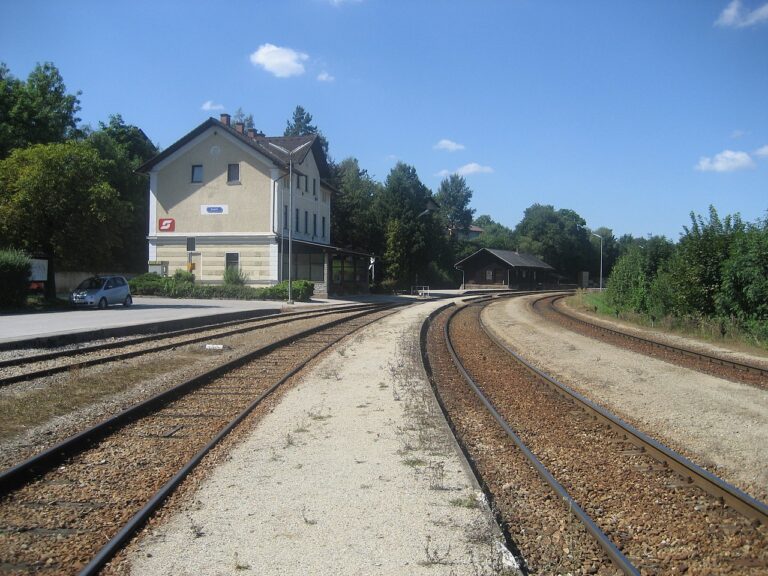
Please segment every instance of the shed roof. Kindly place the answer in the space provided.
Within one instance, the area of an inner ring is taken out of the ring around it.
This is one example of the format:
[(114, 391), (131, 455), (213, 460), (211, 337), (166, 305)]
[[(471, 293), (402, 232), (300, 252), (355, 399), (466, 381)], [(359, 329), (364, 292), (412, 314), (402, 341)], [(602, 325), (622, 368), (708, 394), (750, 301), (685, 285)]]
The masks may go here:
[(483, 252), (488, 253), (512, 267), (529, 268), (534, 268), (550, 270), (555, 269), (533, 255), (511, 251), (486, 248), (483, 248), (457, 263), (455, 267), (462, 270), (462, 265), (468, 261), (473, 259)]

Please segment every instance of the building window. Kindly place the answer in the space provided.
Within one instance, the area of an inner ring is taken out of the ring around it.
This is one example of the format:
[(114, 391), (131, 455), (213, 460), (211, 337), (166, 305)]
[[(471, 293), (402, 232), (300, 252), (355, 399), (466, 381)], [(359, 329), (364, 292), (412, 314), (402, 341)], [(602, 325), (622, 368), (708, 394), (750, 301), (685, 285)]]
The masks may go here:
[(317, 181), (314, 177), (313, 180), (313, 195), (317, 196)]
[(239, 163), (234, 163), (232, 164), (228, 164), (227, 177), (227, 183), (240, 183), (240, 168)]
[(239, 253), (225, 253), (225, 269), (232, 269), (239, 270)]
[(288, 219), (289, 215), (288, 214), (288, 205), (284, 205), (283, 218), (283, 229), (286, 230), (289, 228), (289, 224)]
[(203, 179), (203, 165), (192, 165), (191, 176), (191, 183), (202, 183)]
[(313, 237), (316, 237), (317, 235), (317, 215), (315, 212), (313, 215)]
[(300, 223), (299, 216), (300, 212), (298, 208), (296, 208), (295, 211), (295, 232), (299, 232), (300, 228), (299, 221)]
[(486, 272), (486, 281), (491, 282), (494, 280), (494, 270), (492, 269), (487, 269)]
[(308, 232), (308, 211), (305, 211), (304, 216), (304, 233), (307, 234)]
[(326, 218), (324, 215), (322, 218), (322, 237), (325, 238), (326, 236)]
[(187, 238), (186, 241), (186, 248), (187, 252), (194, 252), (196, 249), (196, 245), (195, 238), (193, 237), (191, 238)]
[(304, 179), (304, 188), (308, 193), (308, 176), (305, 176)]

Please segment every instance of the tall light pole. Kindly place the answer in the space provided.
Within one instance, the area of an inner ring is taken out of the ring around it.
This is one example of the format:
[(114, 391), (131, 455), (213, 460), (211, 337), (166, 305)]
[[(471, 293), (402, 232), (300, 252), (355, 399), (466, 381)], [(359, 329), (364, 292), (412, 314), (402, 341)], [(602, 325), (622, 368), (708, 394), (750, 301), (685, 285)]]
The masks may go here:
[(293, 304), (292, 295), (292, 231), (291, 220), (293, 211), (292, 202), (292, 182), (293, 184), (292, 172), (293, 154), (294, 154), (312, 143), (312, 139), (290, 151), (282, 147), (271, 142), (268, 142), (269, 145), (287, 155), (289, 160), (289, 204), (288, 217), (289, 243), (288, 266), (288, 304)]
[(592, 235), (600, 239), (600, 271), (599, 288), (602, 292), (603, 267), (603, 238), (601, 235), (591, 232)]

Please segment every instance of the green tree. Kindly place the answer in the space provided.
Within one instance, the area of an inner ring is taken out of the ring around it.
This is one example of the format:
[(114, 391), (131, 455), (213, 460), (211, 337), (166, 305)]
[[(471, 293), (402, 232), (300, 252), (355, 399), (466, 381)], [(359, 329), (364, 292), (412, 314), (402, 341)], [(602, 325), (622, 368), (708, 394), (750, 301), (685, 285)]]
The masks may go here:
[(721, 285), (715, 300), (719, 314), (734, 317), (746, 322), (768, 322), (768, 220), (746, 227), (746, 229), (736, 232), (729, 248), (729, 256), (721, 265)]
[(386, 244), (384, 261), (386, 278), (393, 283), (404, 287), (413, 284), (430, 283), (430, 261), (439, 261), (444, 257), (446, 238), (444, 232), (441, 228), (439, 219), (433, 217), (426, 209), (431, 198), (431, 192), (419, 179), (415, 169), (403, 163), (398, 163), (390, 172), (383, 187), (377, 195), (374, 204), (374, 212), (379, 228), (386, 231)]
[(334, 245), (366, 250), (379, 255), (383, 254), (384, 240), (384, 232), (376, 226), (376, 219), (373, 214), (373, 203), (380, 187), (368, 174), (366, 170), (360, 168), (358, 160), (354, 158), (347, 158), (334, 167), (334, 181), (338, 192), (334, 197), (331, 218), (331, 232)]
[(76, 126), (79, 120), (76, 115), (80, 108), (78, 97), (81, 93), (69, 94), (58, 70), (52, 63), (46, 62), (35, 67), (25, 82), (15, 79), (4, 64), (0, 64), (0, 158), (5, 158), (13, 148), (21, 148), (40, 143), (62, 142), (82, 135)]
[(721, 264), (729, 257), (730, 245), (736, 236), (744, 232), (745, 227), (738, 214), (721, 219), (714, 207), (710, 206), (708, 220), (704, 220), (701, 215), (690, 214), (691, 228), (684, 227), (685, 231), (677, 245), (674, 272), (679, 283), (678, 288), (688, 312), (695, 312), (706, 315), (713, 315), (716, 311), (716, 296), (721, 284)]
[(238, 108), (235, 113), (233, 117), (233, 124), (243, 123), (245, 129), (255, 128), (254, 118), (252, 114), (245, 114), (242, 108)]
[[(470, 246), (475, 248), (471, 250), (470, 254), (480, 248), (487, 248), (505, 250), (515, 250), (517, 246), (514, 235), (513, 230), (501, 224), (496, 222), (488, 215), (481, 215), (474, 220), (473, 224), (483, 229), (483, 233), (478, 237), (474, 239), (470, 242)], [(462, 257), (469, 255), (463, 253)]]
[(329, 143), (322, 133), (312, 122), (313, 116), (302, 107), (297, 105), (292, 115), (292, 119), (287, 121), (286, 128), (284, 132), (284, 136), (291, 136), (318, 135), (325, 155), (328, 156)]
[(524, 217), (515, 229), (514, 233), (520, 251), (536, 255), (561, 273), (575, 280), (580, 271), (589, 269), (586, 258), (592, 252), (585, 220), (572, 210), (568, 209), (555, 210), (551, 205), (534, 204), (525, 210)]
[(606, 287), (606, 299), (612, 305), (620, 309), (627, 309), (637, 312), (645, 312), (647, 308), (647, 299), (649, 284), (649, 280), (646, 274), (646, 261), (642, 249), (637, 246), (633, 246), (616, 262)]
[(145, 270), (148, 257), (146, 237), (149, 210), (146, 176), (137, 174), (135, 170), (159, 151), (139, 127), (126, 124), (119, 114), (110, 117), (108, 124), (100, 123), (99, 130), (89, 135), (89, 140), (98, 151), (101, 158), (106, 161), (105, 166), (108, 182), (117, 192), (121, 200), (127, 202), (131, 207), (131, 213), (125, 224), (123, 235), (124, 249), (113, 255), (112, 265), (123, 270), (137, 272)]
[(466, 232), (471, 224), (474, 211), (469, 205), (473, 192), (467, 185), (465, 177), (453, 174), (441, 181), (438, 191), (435, 195), (435, 200), (439, 206), (439, 214), (443, 219), (452, 238), (462, 232)]
[[(9, 157), (0, 162), (0, 236), (8, 245), (31, 253), (40, 252), (50, 255), (58, 265), (66, 269), (98, 270), (110, 266), (112, 254), (123, 245), (122, 231), (130, 214), (130, 204), (120, 199), (116, 190), (109, 184), (107, 163), (99, 157), (97, 150), (88, 142), (68, 142), (36, 145), (28, 148), (14, 150)], [(49, 286), (53, 288), (53, 265), (49, 265)]]

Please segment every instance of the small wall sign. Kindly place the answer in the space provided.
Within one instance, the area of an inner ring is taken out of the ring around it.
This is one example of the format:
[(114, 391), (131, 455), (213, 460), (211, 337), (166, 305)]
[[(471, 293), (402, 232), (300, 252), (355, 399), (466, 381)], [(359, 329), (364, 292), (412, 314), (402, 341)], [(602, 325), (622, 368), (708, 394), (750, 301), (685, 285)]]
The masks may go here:
[(158, 224), (158, 230), (161, 232), (175, 232), (175, 219), (171, 218), (160, 218)]
[(228, 205), (201, 205), (201, 215), (215, 215), (228, 214)]

